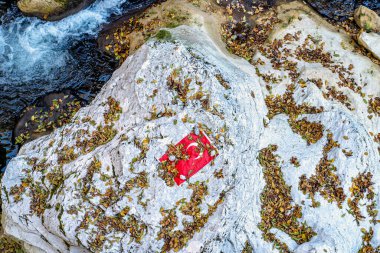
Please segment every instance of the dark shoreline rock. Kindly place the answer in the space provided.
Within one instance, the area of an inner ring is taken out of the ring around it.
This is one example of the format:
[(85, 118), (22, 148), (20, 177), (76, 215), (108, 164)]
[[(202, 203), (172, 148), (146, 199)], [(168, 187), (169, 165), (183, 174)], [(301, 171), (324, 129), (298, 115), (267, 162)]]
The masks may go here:
[[(110, 22), (104, 25), (97, 38), (98, 44), (104, 43), (103, 39), (108, 35), (113, 33), (118, 28), (123, 25), (124, 22), (128, 22), (130, 18), (137, 16), (141, 14), (147, 9), (153, 5), (158, 5), (167, 0), (152, 0), (148, 1), (140, 0), (132, 0), (129, 2), (134, 3), (140, 3), (140, 4), (139, 8), (132, 9), (131, 11), (126, 14), (121, 16)], [(103, 45), (99, 46), (99, 47), (104, 53), (103, 46)]]
[(68, 51), (72, 59), (68, 63), (69, 65), (63, 69), (56, 69), (52, 70), (52, 75), (58, 77), (54, 80), (43, 80), (42, 78), (33, 82), (20, 82), (12, 81), (0, 85), (0, 129), (12, 129), (19, 116), (24, 108), (30, 105), (37, 99), (44, 95), (64, 89), (71, 89), (79, 93), (87, 95), (89, 99), (93, 98), (105, 83), (111, 76), (113, 72), (118, 66), (118, 62), (111, 57), (101, 52), (94, 38), (87, 38), (80, 41), (73, 42)]
[(319, 1), (313, 0), (305, 0), (311, 7), (323, 16), (336, 21), (343, 21), (352, 16), (356, 8), (362, 5), (367, 7), (380, 14), (380, 1), (376, 0), (317, 0)]
[(56, 128), (61, 127), (70, 122), (75, 113), (83, 106), (88, 104), (88, 101), (80, 97), (75, 91), (66, 89), (58, 92), (52, 92), (38, 99), (31, 105), (24, 109), (14, 128), (12, 140), (15, 144), (22, 145), (27, 142), (50, 133)]

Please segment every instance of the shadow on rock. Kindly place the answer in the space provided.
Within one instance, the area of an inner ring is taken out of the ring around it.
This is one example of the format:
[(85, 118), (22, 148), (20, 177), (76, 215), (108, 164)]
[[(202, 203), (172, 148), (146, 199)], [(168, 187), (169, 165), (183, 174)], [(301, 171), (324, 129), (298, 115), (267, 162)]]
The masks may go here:
[(80, 108), (88, 103), (87, 101), (83, 99), (76, 93), (70, 90), (62, 90), (64, 91), (51, 93), (36, 100), (32, 105), (25, 108), (16, 124), (13, 133), (13, 141), (17, 144), (21, 145), (51, 132), (55, 129), (69, 123), (75, 114)]

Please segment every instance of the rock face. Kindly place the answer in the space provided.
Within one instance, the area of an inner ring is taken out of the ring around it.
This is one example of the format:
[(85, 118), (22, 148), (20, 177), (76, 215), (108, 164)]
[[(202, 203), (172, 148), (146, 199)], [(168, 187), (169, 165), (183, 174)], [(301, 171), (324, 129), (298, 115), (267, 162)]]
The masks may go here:
[(380, 32), (380, 18), (377, 14), (377, 13), (368, 8), (364, 6), (360, 6), (360, 7), (356, 9), (354, 14), (355, 22), (363, 29), (369, 32), (373, 31), (376, 32)]
[(57, 20), (76, 12), (94, 2), (94, 0), (18, 0), (17, 4), (19, 8), (23, 13), (36, 16), (40, 18), (51, 20)]
[(318, 12), (322, 15), (334, 20), (339, 21), (345, 20), (352, 16), (357, 8), (361, 6), (369, 8), (376, 11), (378, 13), (380, 13), (380, 2), (376, 0), (317, 0), (319, 1), (313, 0), (306, 0), (306, 2), (314, 8)]
[(380, 34), (372, 32), (370, 34), (364, 31), (359, 34), (358, 39), (359, 44), (360, 44), (367, 49), (378, 59), (380, 59)]
[[(299, 252), (357, 252), (363, 246), (380, 245), (377, 220), (380, 175), (378, 143), (380, 136), (380, 68), (365, 57), (354, 53), (350, 47), (349, 38), (337, 33), (301, 10), (280, 11), (284, 22), (278, 25), (267, 44), (256, 53), (252, 64), (223, 52), (203, 29), (184, 26), (171, 30), (173, 41), (149, 41), (125, 61), (91, 104), (78, 112), (71, 123), (46, 136), (26, 144), (8, 166), (2, 181), (3, 220), (5, 232), (23, 240), (33, 252), (191, 252), (239, 252), (250, 247), (255, 252), (272, 252), (278, 249)], [(182, 155), (172, 146), (189, 134), (203, 131), (218, 150), (218, 157), (179, 187), (174, 182), (169, 165), (159, 163), (159, 158), (169, 150), (177, 160)], [(369, 240), (362, 241), (363, 232)]]
[(38, 99), (31, 105), (25, 108), (21, 114), (20, 118), (19, 118), (13, 131), (13, 136), (16, 144), (23, 144), (27, 141), (33, 140), (41, 136), (49, 133), (55, 129), (62, 126), (70, 121), (77, 111), (83, 106), (87, 104), (85, 100), (81, 98), (72, 90), (63, 90), (59, 92), (50, 93)]
[[(251, 185), (254, 192), (260, 192), (260, 183), (253, 184), (252, 178), (259, 178), (260, 170), (252, 170), (253, 176), (237, 175), (238, 161), (220, 159), (212, 166), (195, 175), (191, 187), (187, 184), (180, 187), (168, 186), (162, 178), (166, 179), (165, 172), (158, 169), (158, 160), (167, 150), (169, 144), (178, 142), (196, 126), (206, 132), (220, 151), (219, 157), (224, 153), (237, 157), (241, 151), (232, 147), (238, 143), (256, 146), (263, 127), (262, 118), (265, 114), (257, 108), (265, 108), (262, 97), (257, 105), (251, 95), (251, 91), (260, 97), (260, 85), (250, 86), (253, 78), (230, 63), (213, 47), (207, 46), (212, 42), (205, 36), (196, 36), (202, 31), (183, 28), (176, 31), (178, 38), (184, 38), (183, 43), (166, 43), (150, 42), (125, 62), (90, 106), (79, 111), (73, 124), (69, 124), (52, 135), (24, 145), (22, 150), (9, 168), (23, 164), (30, 167), (30, 173), (39, 173), (37, 190), (28, 197), (22, 193), (31, 186), (17, 175), (16, 169), (8, 170), (10, 174), (4, 176), (4, 181), (10, 188), (5, 190), (12, 201), (6, 205), (4, 214), (6, 231), (26, 239), (28, 243), (47, 252), (74, 252), (80, 248), (92, 251), (115, 252), (145, 252), (158, 251), (162, 248), (180, 248), (187, 244), (195, 253), (203, 243), (202, 234), (194, 234), (208, 218), (204, 228), (213, 238), (219, 234), (226, 234), (236, 220), (226, 221), (229, 225), (218, 230), (222, 210), (220, 206), (226, 192), (230, 191), (236, 180), (243, 180), (245, 184)], [(168, 243), (167, 228), (161, 227), (172, 208), (178, 214), (178, 228), (184, 238), (176, 243)], [(20, 210), (16, 205), (25, 205), (25, 213), (33, 213), (30, 225), (16, 225), (19, 214), (14, 213), (13, 207)], [(239, 99), (227, 96), (230, 92), (225, 82), (217, 81), (222, 77), (221, 73), (228, 78), (231, 85), (235, 85), (239, 94)], [(239, 211), (233, 203), (236, 196), (230, 195), (231, 200), (223, 203), (229, 212), (242, 213), (247, 207)], [(201, 219), (191, 226), (194, 230), (184, 231), (183, 217), (191, 224), (195, 214), (201, 214)], [(46, 159), (37, 155), (29, 159), (27, 154), (34, 148), (46, 149)], [(219, 171), (227, 162), (235, 169), (224, 171), (224, 178), (214, 178), (214, 172)], [(176, 82), (188, 84), (185, 90), (180, 87), (166, 85), (171, 77)], [(15, 194), (17, 182), (25, 182), (25, 188), (19, 192), (21, 200)], [(189, 206), (194, 211), (182, 213), (178, 210), (178, 203)], [(203, 52), (191, 51), (186, 45), (198, 45)], [(45, 183), (56, 189), (50, 199)], [(258, 167), (258, 161), (252, 160), (246, 166)], [(258, 154), (253, 150), (245, 154), (253, 158)], [(243, 135), (238, 133), (247, 126), (251, 129)], [(240, 119), (240, 115), (252, 114), (257, 116)], [(259, 203), (258, 195), (247, 203)], [(48, 173), (53, 181), (42, 182)], [(37, 239), (40, 230), (46, 239)], [(166, 239), (158, 239), (159, 233), (164, 233)], [(213, 63), (226, 62), (216, 68)], [(52, 142), (58, 135), (64, 138)], [(229, 127), (230, 136), (225, 136)], [(34, 165), (42, 169), (37, 172)], [(202, 58), (209, 55), (207, 60)]]

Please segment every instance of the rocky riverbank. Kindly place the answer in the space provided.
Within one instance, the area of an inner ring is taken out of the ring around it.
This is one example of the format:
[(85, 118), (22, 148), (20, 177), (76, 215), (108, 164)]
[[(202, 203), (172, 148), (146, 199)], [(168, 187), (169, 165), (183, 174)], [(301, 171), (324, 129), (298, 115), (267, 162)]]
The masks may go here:
[[(96, 34), (101, 29), (101, 25), (118, 17), (115, 13), (126, 13), (146, 8), (153, 1), (134, 1), (134, 3), (126, 3), (126, 1), (100, 1), (80, 13), (74, 14), (62, 20), (54, 22), (47, 22), (24, 16), (17, 10), (16, 1), (1, 2), (1, 8), (0, 27), (0, 128), (1, 133), (0, 150), (6, 147), (8, 159), (12, 156), (16, 150), (12, 143), (12, 139), (10, 133), (15, 127), (16, 122), (26, 121), (20, 118), (24, 108), (34, 106), (47, 95), (53, 93), (58, 93), (65, 89), (74, 90), (83, 100), (91, 100), (109, 78), (118, 65), (117, 61), (101, 52), (96, 41)], [(51, 124), (52, 122), (47, 121), (38, 125)], [(3, 164), (3, 153), (1, 153), (1, 168)], [(42, 127), (38, 132), (44, 132)], [(13, 136), (13, 142), (18, 136)]]

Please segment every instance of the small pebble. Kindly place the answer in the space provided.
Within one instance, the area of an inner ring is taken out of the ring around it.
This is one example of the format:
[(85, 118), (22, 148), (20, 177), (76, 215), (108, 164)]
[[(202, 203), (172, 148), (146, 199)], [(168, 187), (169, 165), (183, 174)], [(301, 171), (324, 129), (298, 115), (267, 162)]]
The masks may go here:
[(213, 149), (210, 153), (211, 156), (215, 156), (216, 155), (216, 151), (214, 150)]
[(176, 160), (176, 157), (174, 155), (170, 155), (169, 157), (169, 161), (173, 161), (172, 162)]

